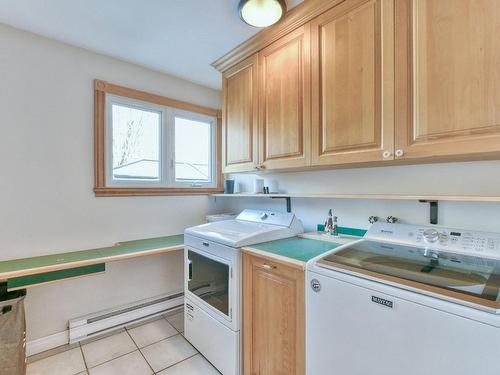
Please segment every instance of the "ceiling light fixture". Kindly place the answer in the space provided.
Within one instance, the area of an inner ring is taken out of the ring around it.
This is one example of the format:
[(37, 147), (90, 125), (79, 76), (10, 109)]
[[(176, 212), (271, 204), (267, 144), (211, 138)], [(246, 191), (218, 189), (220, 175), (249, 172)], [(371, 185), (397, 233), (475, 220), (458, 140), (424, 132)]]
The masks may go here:
[(239, 9), (240, 18), (246, 23), (255, 27), (267, 27), (276, 23), (282, 19), (286, 12), (286, 4), (284, 0), (240, 0), (238, 9)]

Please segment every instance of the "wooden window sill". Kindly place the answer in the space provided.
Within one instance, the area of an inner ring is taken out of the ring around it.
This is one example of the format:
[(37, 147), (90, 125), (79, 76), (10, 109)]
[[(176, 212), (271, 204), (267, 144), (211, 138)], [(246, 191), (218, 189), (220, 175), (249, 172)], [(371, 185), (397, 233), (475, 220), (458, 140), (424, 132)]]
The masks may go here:
[(135, 196), (169, 196), (202, 195), (209, 195), (223, 192), (223, 189), (219, 188), (126, 188), (104, 187), (97, 187), (93, 189), (96, 197)]

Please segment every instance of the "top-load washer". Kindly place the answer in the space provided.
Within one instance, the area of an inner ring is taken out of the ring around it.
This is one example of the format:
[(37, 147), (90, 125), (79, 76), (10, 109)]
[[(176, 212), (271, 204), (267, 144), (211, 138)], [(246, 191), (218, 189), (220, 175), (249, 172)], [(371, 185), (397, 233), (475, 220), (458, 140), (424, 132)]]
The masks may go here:
[(500, 234), (434, 227), (379, 223), (372, 226), (363, 239), (339, 247), (308, 262), (306, 269), (306, 366), (308, 375), (328, 375), (334, 373), (345, 375), (468, 375), (472, 374), (495, 375), (499, 373), (498, 360), (500, 356)]

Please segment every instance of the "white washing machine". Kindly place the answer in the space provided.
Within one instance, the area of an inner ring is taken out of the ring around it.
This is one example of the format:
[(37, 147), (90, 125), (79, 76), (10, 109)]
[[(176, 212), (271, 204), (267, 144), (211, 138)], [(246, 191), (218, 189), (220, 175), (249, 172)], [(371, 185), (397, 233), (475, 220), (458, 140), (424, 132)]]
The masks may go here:
[(500, 234), (457, 230), (448, 228), (428, 227), (384, 223), (373, 225), (363, 239), (337, 248), (307, 263), (306, 308), (306, 361), (307, 375), (423, 375), (500, 375)]
[(291, 213), (284, 213), (269, 211), (245, 210), (234, 220), (218, 221), (190, 228), (185, 231), (185, 337), (224, 375), (241, 375), (241, 357), (241, 263), (240, 247), (294, 236), (303, 232), (302, 223)]

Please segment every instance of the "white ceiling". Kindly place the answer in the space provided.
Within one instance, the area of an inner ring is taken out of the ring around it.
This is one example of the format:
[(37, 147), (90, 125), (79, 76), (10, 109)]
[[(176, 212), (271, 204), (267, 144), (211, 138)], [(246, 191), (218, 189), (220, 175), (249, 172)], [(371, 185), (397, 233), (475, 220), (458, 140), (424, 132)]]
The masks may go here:
[[(212, 62), (260, 30), (247, 25), (240, 20), (237, 13), (238, 0), (0, 0), (0, 22), (73, 45), (108, 55), (189, 80), (209, 87), (220, 89), (220, 74), (209, 65)], [(290, 9), (304, 0), (287, 0)]]

